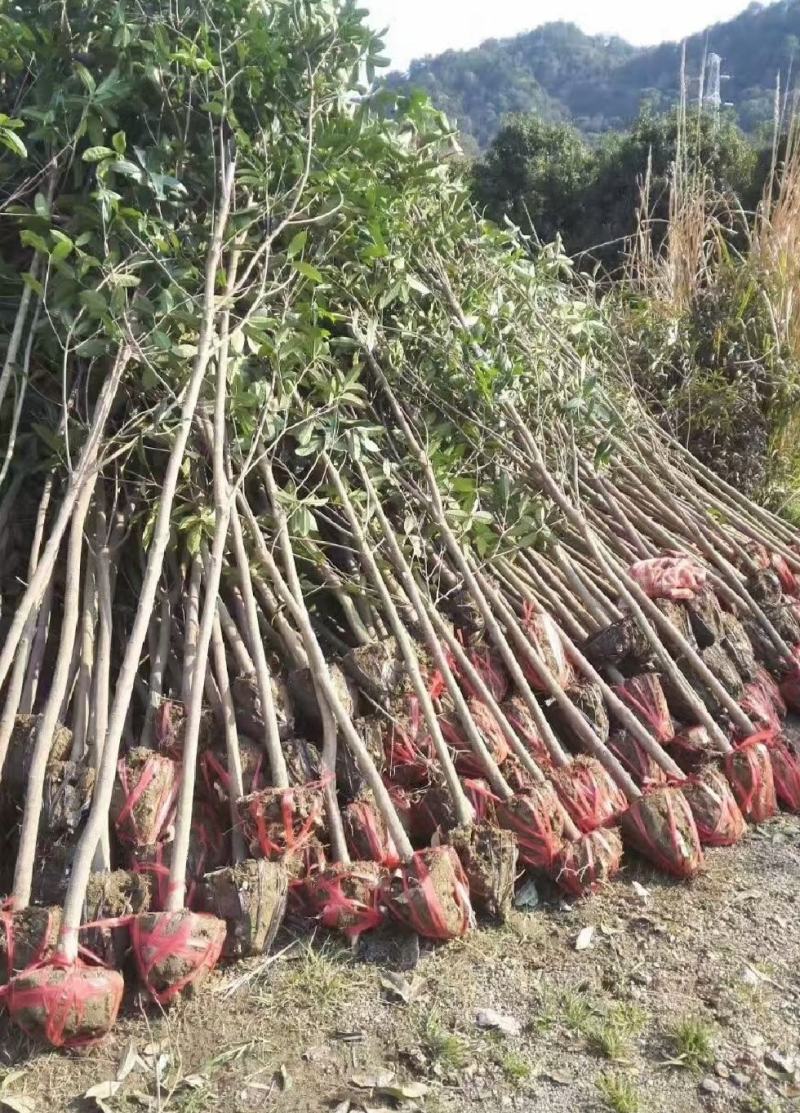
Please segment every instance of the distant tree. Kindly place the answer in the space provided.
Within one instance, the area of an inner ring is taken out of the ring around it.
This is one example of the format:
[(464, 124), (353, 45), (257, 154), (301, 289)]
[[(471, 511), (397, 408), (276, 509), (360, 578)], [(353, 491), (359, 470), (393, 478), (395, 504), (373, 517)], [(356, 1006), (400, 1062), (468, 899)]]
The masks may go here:
[[(679, 123), (676, 113), (660, 114), (647, 107), (628, 133), (606, 136), (594, 149), (587, 146), (578, 132), (568, 124), (548, 124), (533, 116), (517, 116), (508, 121), (473, 172), (475, 200), (492, 220), (507, 218), (545, 242), (560, 234), (569, 253), (586, 254), (585, 263), (597, 260), (612, 270), (620, 260), (626, 238), (635, 230), (643, 180), (650, 166), (650, 215), (658, 222), (668, 216), (669, 180), (678, 152)], [(764, 177), (757, 174), (758, 153), (733, 121), (702, 114), (690, 116), (683, 139), (686, 158), (703, 168), (716, 189), (734, 193), (747, 208), (755, 207)]]
[(518, 115), (508, 120), (482, 160), (475, 165), (473, 173), (475, 199), (490, 218), (500, 223), (507, 217), (527, 234), (534, 234), (541, 242), (549, 242), (559, 234), (569, 242), (584, 219), (583, 206), (592, 171), (592, 155), (577, 130), (568, 124), (547, 123), (532, 115)]

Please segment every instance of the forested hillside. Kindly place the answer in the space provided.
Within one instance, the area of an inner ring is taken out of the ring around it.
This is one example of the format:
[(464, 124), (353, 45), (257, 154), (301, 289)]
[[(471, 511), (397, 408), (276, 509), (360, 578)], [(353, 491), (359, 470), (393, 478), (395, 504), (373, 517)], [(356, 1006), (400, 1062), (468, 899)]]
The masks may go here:
[[(408, 75), (392, 74), (388, 82), (396, 88), (408, 85), (428, 91), (437, 105), (457, 120), (463, 133), (484, 148), (498, 131), (503, 117), (512, 112), (537, 112), (547, 121), (571, 120), (588, 137), (627, 126), (636, 116), (643, 101), (651, 101), (659, 110), (670, 106), (677, 97), (680, 77), (681, 43), (668, 43), (641, 50), (616, 37), (588, 36), (572, 23), (551, 23), (510, 39), (490, 40), (472, 51), (447, 53), (412, 63)], [(723, 84), (723, 97), (732, 102), (742, 128), (753, 132), (772, 118), (777, 75), (793, 74), (800, 49), (800, 0), (782, 0), (769, 6), (753, 3), (740, 16), (693, 35), (687, 42), (688, 71), (692, 76), (700, 74), (705, 51), (720, 53), (729, 80)]]

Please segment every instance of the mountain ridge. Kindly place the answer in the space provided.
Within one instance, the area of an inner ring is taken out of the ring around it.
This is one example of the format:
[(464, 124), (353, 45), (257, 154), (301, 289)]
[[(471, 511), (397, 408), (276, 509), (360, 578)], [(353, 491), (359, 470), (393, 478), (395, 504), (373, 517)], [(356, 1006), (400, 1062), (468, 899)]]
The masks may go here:
[[(398, 91), (419, 87), (431, 95), (434, 102), (458, 122), (462, 132), (480, 148), (487, 146), (509, 113), (534, 111), (549, 121), (572, 121), (588, 138), (624, 128), (633, 121), (645, 101), (662, 111), (678, 99), (683, 42), (669, 42), (638, 48), (618, 36), (588, 35), (574, 24), (558, 20), (509, 38), (488, 40), (472, 50), (446, 52), (413, 61), (406, 73), (389, 73), (385, 84)], [(743, 130), (754, 132), (773, 119), (777, 77), (793, 73), (800, 59), (800, 0), (779, 0), (770, 4), (753, 3), (730, 20), (712, 25), (685, 40), (688, 76), (698, 78), (707, 52), (721, 54), (724, 72), (730, 76), (723, 86), (723, 100), (731, 102)], [(697, 80), (689, 90), (696, 96)]]

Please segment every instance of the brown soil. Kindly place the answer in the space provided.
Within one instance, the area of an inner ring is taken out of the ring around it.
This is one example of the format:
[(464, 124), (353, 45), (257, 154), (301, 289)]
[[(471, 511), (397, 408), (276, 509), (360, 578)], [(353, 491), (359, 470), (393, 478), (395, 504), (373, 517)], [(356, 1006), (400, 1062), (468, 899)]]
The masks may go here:
[[(591, 681), (573, 681), (566, 690), (573, 704), (603, 742), (608, 739), (610, 726), (608, 714), (600, 687)], [(580, 753), (583, 749), (582, 742), (557, 705), (553, 704), (549, 710), (548, 714), (556, 734), (566, 747), (576, 753)]]
[[(3, 770), (4, 787), (9, 793), (23, 798), (28, 779), (31, 759), (35, 743), (35, 738), (40, 716), (26, 715), (17, 715), (15, 721)], [(72, 732), (64, 726), (56, 725), (49, 757), (49, 761), (66, 761), (69, 757), (72, 744)]]
[[(151, 905), (153, 887), (151, 878), (139, 873), (121, 870), (90, 874), (85, 901), (83, 923), (90, 923), (102, 920), (122, 918), (148, 911)], [(94, 928), (81, 933), (81, 944), (108, 965), (119, 968), (127, 960), (130, 944), (129, 926)]]
[(288, 875), (284, 864), (263, 859), (249, 859), (241, 863), (207, 874), (200, 888), (199, 903), (202, 910), (224, 920), (228, 928), (223, 953), (228, 958), (242, 958), (265, 953), (271, 945), (285, 913), (288, 888)]
[(498, 803), (495, 809), (497, 821), (503, 828), (513, 832), (517, 840), (520, 863), (529, 869), (549, 871), (563, 844), (567, 815), (552, 785), (548, 783), (536, 786), (528, 791), (514, 795), (509, 800)]
[[(160, 818), (164, 801), (168, 797), (178, 775), (178, 768), (175, 762), (144, 747), (137, 747), (130, 752), (124, 760), (127, 768), (127, 788), (124, 788), (118, 776), (115, 781), (110, 810), (110, 815), (120, 839), (128, 844), (142, 846), (155, 843), (165, 835), (165, 822)], [(127, 806), (129, 800), (143, 776), (148, 778), (148, 783), (131, 807)]]
[(551, 773), (551, 777), (562, 802), (579, 829), (586, 832), (614, 821), (628, 805), (624, 795), (597, 760), (586, 756), (578, 756), (567, 766)]
[(622, 841), (617, 829), (601, 829), (582, 835), (579, 839), (565, 843), (554, 864), (551, 875), (561, 889), (575, 896), (581, 896), (594, 892), (614, 878), (619, 871), (623, 852)]
[[(241, 798), (237, 803), (243, 834), (255, 857), (280, 858), (287, 850), (293, 850), (297, 840), (308, 841), (309, 835), (321, 835), (325, 828), (322, 792), (317, 788), (295, 788), (288, 790), (270, 788)], [(288, 801), (291, 818), (288, 828), (284, 812), (284, 803)]]
[[(245, 735), (257, 739), (264, 737), (265, 726), (257, 679), (253, 676), (239, 676), (234, 679), (231, 688), (234, 703), (237, 726)], [(294, 729), (294, 717), (286, 685), (282, 678), (273, 676), (271, 682), (273, 701), (278, 720), (280, 737), (285, 738), (291, 735)], [(224, 740), (218, 731), (218, 748), (224, 748)]]
[[(0, 927), (0, 983), (4, 984), (8, 979), (9, 967), (11, 963), (11, 973), (22, 970), (33, 963), (41, 961), (49, 956), (55, 947), (61, 923), (61, 909), (57, 907), (44, 908), (30, 907), (9, 915), (4, 912), (5, 921)], [(11, 953), (9, 956), (9, 940), (11, 944)]]
[(729, 784), (724, 775), (716, 766), (710, 765), (703, 768), (697, 775), (695, 782), (682, 786), (683, 793), (691, 809), (703, 845), (724, 846), (733, 845), (740, 840), (746, 828), (745, 822)]
[(666, 783), (667, 775), (655, 759), (648, 754), (634, 737), (625, 730), (614, 731), (609, 740), (609, 748), (640, 787), (645, 784), (660, 783)]
[(364, 691), (371, 699), (383, 704), (388, 702), (394, 696), (404, 677), (405, 667), (394, 638), (389, 637), (381, 641), (358, 647), (349, 652), (342, 662), (342, 666), (358, 687)]
[(95, 779), (95, 770), (81, 762), (59, 761), (50, 761), (47, 769), (43, 790), (43, 808), (40, 831), (54, 837), (75, 833), (90, 805)]
[(486, 824), (480, 824), (467, 828), (460, 828), (448, 833), (447, 841), (456, 850), (469, 883), (470, 894), (476, 909), (500, 920), (505, 920), (511, 912), (517, 868), (518, 854), (515, 840), (511, 832)]
[(19, 1026), (32, 1038), (61, 1046), (93, 1041), (107, 1034), (115, 1022), (122, 994), (122, 979), (117, 972), (95, 967), (62, 968), (46, 966), (20, 975), (14, 982), (9, 998), (9, 1010)]
[(725, 762), (727, 775), (742, 813), (748, 821), (759, 822), (767, 819), (777, 813), (777, 806), (771, 761), (766, 746), (760, 743), (745, 746), (728, 755)]
[[(671, 882), (642, 862), (629, 862), (616, 880), (590, 899), (570, 903), (540, 887), (538, 908), (514, 912), (505, 927), (485, 927), (448, 946), (424, 946), (416, 969), (394, 973), (384, 964), (361, 964), (336, 940), (320, 934), (315, 944), (299, 943), (264, 967), (261, 957), (218, 970), (199, 993), (165, 1013), (152, 1007), (146, 1017), (130, 1003), (109, 1040), (82, 1056), (55, 1055), (34, 1045), (3, 1017), (0, 1024), (5, 1066), (26, 1072), (9, 1083), (6, 1093), (25, 1096), (34, 1109), (77, 1110), (88, 1087), (113, 1079), (130, 1046), (142, 1057), (108, 1105), (115, 1113), (159, 1105), (171, 1113), (327, 1113), (349, 1099), (354, 1110), (392, 1105), (390, 1098), (356, 1085), (393, 1071), (393, 1083), (429, 1088), (416, 1102), (428, 1113), (609, 1113), (602, 1090), (611, 1078), (630, 1087), (639, 1113), (790, 1113), (796, 1106), (800, 1035), (800, 895), (800, 818), (783, 816), (749, 832), (736, 848), (708, 851), (705, 869), (692, 883)], [(708, 1041), (698, 1060), (682, 1060), (678, 1031), (689, 1018)], [(476, 1026), (479, 1009), (493, 1009), (520, 1022), (519, 1035), (505, 1035)], [(575, 950), (583, 928), (594, 928), (587, 949)], [(277, 939), (277, 953), (293, 941), (285, 933)], [(619, 1034), (620, 1044), (602, 1043), (606, 1034)]]

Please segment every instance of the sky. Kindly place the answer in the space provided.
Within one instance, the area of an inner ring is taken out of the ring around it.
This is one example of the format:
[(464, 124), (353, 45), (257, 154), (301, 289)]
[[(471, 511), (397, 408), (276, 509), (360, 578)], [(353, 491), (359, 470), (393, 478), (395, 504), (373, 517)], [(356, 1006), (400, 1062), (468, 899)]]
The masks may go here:
[(692, 34), (715, 22), (730, 18), (746, 8), (748, 0), (594, 0), (438, 0), (365, 0), (363, 7), (370, 9), (372, 25), (378, 28), (390, 27), (386, 48), (394, 68), (405, 69), (412, 59), (453, 49), (471, 48), (487, 38), (509, 36), (532, 29), (543, 23), (558, 20), (573, 21), (586, 32), (594, 34), (618, 34), (636, 45), (647, 45)]

